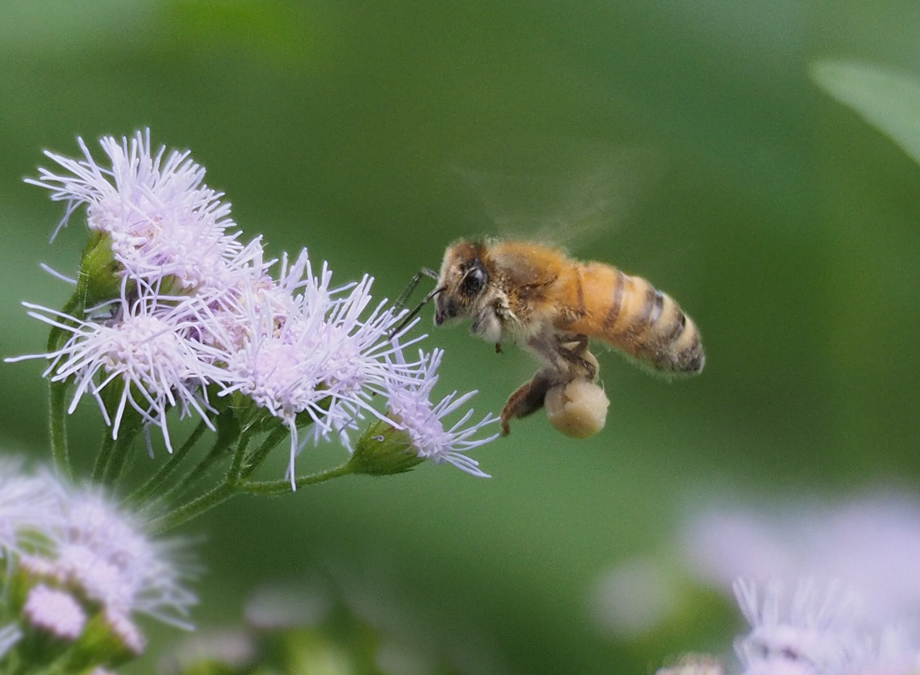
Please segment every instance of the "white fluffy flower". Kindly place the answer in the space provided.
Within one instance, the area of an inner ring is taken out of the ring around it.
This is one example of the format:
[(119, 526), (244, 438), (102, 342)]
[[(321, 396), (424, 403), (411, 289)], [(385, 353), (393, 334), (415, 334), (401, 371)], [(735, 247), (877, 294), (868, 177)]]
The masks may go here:
[[(97, 401), (116, 439), (127, 405), (138, 412), (145, 423), (161, 426), (168, 447), (169, 439), (166, 418), (169, 409), (178, 408), (182, 417), (193, 411), (209, 424), (208, 415), (212, 411), (204, 395), (206, 384), (214, 380), (217, 369), (213, 362), (217, 351), (199, 340), (200, 324), (195, 308), (198, 301), (194, 298), (180, 298), (174, 302), (152, 290), (146, 290), (138, 298), (125, 297), (94, 309), (86, 320), (25, 302), (32, 316), (71, 334), (61, 348), (51, 353), (8, 359), (14, 361), (29, 358), (48, 358), (51, 362), (44, 374), (54, 382), (74, 380), (74, 394), (68, 412), (72, 413), (83, 396), (88, 394)], [(117, 381), (121, 386), (113, 418), (102, 396), (103, 390)]]
[(21, 463), (13, 459), (0, 457), (0, 559), (19, 553), (24, 545), (30, 544), (36, 537), (41, 541), (41, 536), (29, 531), (23, 533), (22, 523), (34, 524), (39, 532), (56, 522), (55, 514), (64, 492), (62, 486), (47, 472), (42, 472), (35, 476), (23, 476)]
[[(415, 379), (392, 376), (387, 378), (387, 404), (390, 415), (394, 421), (408, 432), (419, 457), (438, 463), (448, 462), (475, 476), (488, 477), (480, 468), (477, 461), (465, 454), (470, 450), (496, 439), (500, 434), (479, 438), (473, 438), (485, 427), (498, 421), (490, 412), (478, 422), (466, 426), (475, 412), (470, 408), (447, 429), (443, 419), (464, 408), (467, 402), (478, 392), (473, 391), (460, 396), (455, 391), (434, 404), (431, 400), (432, 391), (438, 380), (437, 370), (443, 357), (443, 350), (434, 350), (429, 356), (419, 353), (422, 364)], [(401, 353), (396, 353), (393, 365), (395, 374), (405, 365)]]
[(290, 266), (283, 260), (280, 281), (271, 287), (255, 286), (245, 289), (238, 299), (215, 314), (205, 327), (212, 343), (224, 346), (226, 367), (218, 375), (223, 386), (219, 393), (222, 397), (239, 392), (282, 421), (291, 429), (290, 477), (294, 481), (294, 459), (300, 448), (298, 426), (306, 415), (312, 423), (311, 436), (316, 440), (335, 434), (347, 444), (347, 434), (365, 414), (382, 415), (372, 404), (373, 395), (385, 393), (386, 378), (409, 381), (416, 364), (407, 364), (402, 358), (396, 366), (390, 357), (402, 349), (388, 340), (387, 333), (395, 318), (383, 301), (370, 310), (372, 277), (339, 289), (330, 289), (331, 273), (325, 264), (316, 276), (305, 250)]
[(26, 181), (50, 190), (52, 201), (67, 201), (68, 207), (62, 226), (79, 206), (87, 204), (87, 223), (90, 229), (108, 235), (116, 260), (131, 277), (152, 280), (168, 276), (176, 279), (182, 289), (225, 288), (241, 275), (248, 276), (252, 262), (260, 257), (262, 251), (256, 242), (244, 247), (238, 240), (238, 233), (228, 234), (226, 229), (236, 227), (229, 215), (231, 206), (220, 202), (222, 195), (203, 184), (205, 169), (190, 159), (188, 151), (167, 153), (162, 145), (154, 154), (148, 131), (136, 133), (133, 139), (104, 137), (100, 143), (109, 161), (109, 166), (98, 164), (82, 139), (77, 139), (84, 155), (80, 160), (45, 152), (66, 171), (59, 174), (41, 168), (39, 179)]
[(783, 672), (822, 675), (842, 675), (849, 672), (865, 641), (857, 624), (851, 596), (837, 586), (805, 582), (798, 585), (791, 598), (786, 597), (780, 584), (769, 585), (761, 597), (757, 585), (742, 578), (736, 582), (735, 593), (742, 612), (752, 628), (750, 633), (736, 642), (736, 650), (748, 673), (762, 673)]
[(152, 151), (149, 131), (119, 142), (109, 136), (100, 141), (109, 163), (97, 163), (81, 139), (82, 159), (45, 153), (65, 170), (58, 174), (42, 168), (39, 179), (27, 181), (51, 191), (51, 198), (69, 204), (62, 226), (79, 206), (86, 205), (88, 228), (96, 234), (67, 313), (29, 304), (30, 314), (52, 326), (56, 348), (49, 353), (22, 357), (49, 359), (45, 376), (55, 383), (74, 383), (71, 413), (85, 394), (96, 399), (116, 439), (128, 410), (146, 426), (159, 425), (170, 448), (166, 416), (175, 409), (180, 417), (194, 413), (210, 426), (217, 402), (206, 398), (209, 389), (221, 396), (240, 396), (280, 420), (291, 431), (290, 478), (295, 485), (294, 460), (304, 441), (336, 437), (350, 450), (350, 435), (366, 417), (387, 418), (379, 403), (384, 399), (414, 437), (420, 456), (439, 462), (448, 461), (474, 474), (484, 475), (464, 452), (492, 439), (472, 440), (491, 417), (465, 428), (472, 411), (447, 430), (441, 420), (465, 405), (471, 395), (452, 394), (434, 406), (428, 400), (441, 354), (407, 363), (402, 351), (416, 340), (401, 345), (388, 335), (401, 315), (371, 297), (372, 277), (334, 289), (326, 264), (315, 274), (305, 249), (293, 262), (283, 257), (275, 280), (258, 239), (245, 247), (240, 242), (221, 195), (203, 185), (204, 170), (183, 152)]

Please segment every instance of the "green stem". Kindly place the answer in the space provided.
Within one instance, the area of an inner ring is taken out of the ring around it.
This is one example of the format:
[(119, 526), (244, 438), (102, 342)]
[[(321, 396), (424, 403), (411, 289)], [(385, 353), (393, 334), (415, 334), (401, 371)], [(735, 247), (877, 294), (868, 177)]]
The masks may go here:
[(257, 469), (265, 459), (271, 450), (284, 438), (290, 433), (286, 426), (279, 426), (272, 430), (255, 451), (247, 457), (243, 464), (240, 474), (240, 478), (245, 479), (249, 478)]
[[(66, 421), (67, 413), (67, 405), (66, 401), (67, 389), (73, 380), (69, 379), (64, 381), (49, 381), (49, 435), (55, 469), (60, 477), (68, 479), (72, 479), (72, 467), (70, 463)], [(49, 354), (56, 352), (66, 343), (69, 333), (64, 329), (57, 327), (52, 327), (49, 333), (47, 344), (47, 349)], [(69, 298), (62, 309), (63, 314), (79, 318), (83, 311), (83, 303), (82, 294), (78, 291)], [(50, 377), (55, 377), (53, 372)]]
[(248, 436), (240, 436), (239, 428), (231, 413), (222, 414), (217, 419), (218, 434), (213, 447), (208, 453), (189, 473), (163, 494), (160, 498), (165, 498), (172, 495), (180, 495), (188, 488), (201, 478), (222, 455), (227, 452), (234, 441), (245, 447), (248, 441)]
[(112, 429), (106, 427), (104, 431), (103, 443), (95, 462), (91, 480), (94, 483), (101, 483), (106, 472), (116, 440), (112, 436)]
[[(290, 479), (279, 479), (281, 480), (269, 481), (245, 482), (239, 486), (239, 491), (254, 494), (269, 496), (277, 496), (292, 492)], [(296, 488), (300, 488), (354, 473), (355, 467), (351, 461), (338, 467), (317, 473), (299, 477), (295, 479)]]
[(49, 382), (49, 406), (50, 410), (49, 427), (50, 442), (55, 468), (59, 476), (68, 480), (72, 478), (72, 468), (70, 463), (66, 421), (67, 413), (67, 407), (66, 400), (68, 387), (66, 382)]
[(233, 483), (223, 482), (208, 492), (196, 498), (161, 517), (152, 520), (149, 524), (149, 531), (153, 534), (159, 534), (183, 524), (204, 513), (230, 498), (239, 491), (239, 486)]
[(241, 469), (248, 445), (251, 439), (251, 435), (244, 432), (239, 440), (226, 476), (226, 480), (235, 484), (239, 482), (241, 475)]
[(102, 482), (107, 485), (112, 485), (119, 479), (123, 472), (126, 460), (135, 440), (139, 430), (133, 427), (127, 428), (123, 425), (119, 432), (119, 437), (115, 442), (113, 450), (109, 458), (105, 471)]
[(202, 419), (183, 444), (156, 473), (126, 499), (127, 503), (135, 506), (141, 503), (151, 495), (172, 475), (200, 438), (208, 427)]

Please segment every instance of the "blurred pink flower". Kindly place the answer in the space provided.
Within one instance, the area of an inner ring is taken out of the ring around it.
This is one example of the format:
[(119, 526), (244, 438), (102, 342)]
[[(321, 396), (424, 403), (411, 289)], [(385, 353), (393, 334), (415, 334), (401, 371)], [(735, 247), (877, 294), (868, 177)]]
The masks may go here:
[(727, 590), (738, 576), (758, 580), (775, 579), (791, 585), (804, 578), (835, 579), (851, 587), (858, 596), (861, 616), (877, 625), (885, 625), (903, 616), (920, 615), (920, 501), (913, 496), (879, 493), (854, 500), (833, 504), (810, 502), (786, 504), (782, 510), (771, 513), (756, 512), (750, 507), (726, 506), (710, 508), (699, 512), (686, 523), (681, 534), (683, 553), (691, 573), (702, 581)]

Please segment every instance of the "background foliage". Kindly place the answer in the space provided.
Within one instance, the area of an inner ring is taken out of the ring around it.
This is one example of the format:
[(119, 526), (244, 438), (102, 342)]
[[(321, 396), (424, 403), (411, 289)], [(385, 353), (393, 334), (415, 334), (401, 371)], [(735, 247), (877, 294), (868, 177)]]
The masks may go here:
[[(405, 476), (380, 480), (349, 478), (270, 502), (238, 500), (188, 530), (206, 534), (200, 624), (222, 625), (238, 614), (244, 595), (264, 582), (306, 579), (318, 569), (395, 603), (390, 617), (421, 644), (441, 644), (467, 672), (576, 673), (645, 672), (675, 652), (727, 645), (735, 611), (694, 591), (667, 626), (645, 641), (621, 641), (592, 626), (589, 609), (595, 580), (609, 566), (638, 554), (667, 558), (684, 511), (699, 496), (748, 494), (767, 502), (801, 492), (828, 499), (894, 483), (914, 490), (920, 478), (918, 440), (920, 297), (920, 171), (901, 150), (809, 81), (809, 62), (830, 56), (920, 72), (920, 52), (915, 33), (920, 6), (909, 2), (578, 2), (339, 2), (156, 0), (14, 1), (0, 4), (0, 270), (0, 351), (4, 356), (41, 350), (42, 326), (26, 318), (20, 299), (60, 306), (68, 291), (38, 268), (40, 259), (65, 272), (75, 271), (83, 233), (74, 226), (51, 248), (46, 241), (62, 210), (20, 179), (35, 174), (42, 147), (75, 155), (75, 136), (123, 135), (149, 124), (155, 143), (191, 148), (213, 186), (226, 191), (247, 238), (263, 232), (274, 254), (308, 245), (314, 259), (328, 259), (340, 282), (369, 271), (377, 277), (377, 294), (395, 297), (419, 266), (438, 266), (444, 246), (457, 237), (497, 232), (483, 198), (455, 168), (479, 149), (544, 139), (592, 149), (640, 148), (654, 158), (654, 170), (600, 239), (575, 252), (642, 274), (677, 298), (702, 328), (708, 355), (707, 371), (697, 380), (665, 385), (606, 353), (601, 362), (611, 406), (607, 430), (590, 442), (563, 439), (539, 416), (476, 455), (495, 478), (480, 481), (446, 467), (425, 467)], [(527, 355), (509, 349), (497, 357), (489, 346), (457, 330), (434, 332), (429, 344), (447, 348), (443, 389), (480, 388), (478, 407), (494, 410), (534, 369)], [(4, 366), (0, 389), (0, 439), (5, 448), (46, 456), (44, 388), (35, 362)], [(95, 415), (77, 415), (77, 435), (98, 439)], [(341, 449), (314, 452), (317, 467), (330, 462)], [(631, 185), (632, 176), (612, 173), (611, 184)]]

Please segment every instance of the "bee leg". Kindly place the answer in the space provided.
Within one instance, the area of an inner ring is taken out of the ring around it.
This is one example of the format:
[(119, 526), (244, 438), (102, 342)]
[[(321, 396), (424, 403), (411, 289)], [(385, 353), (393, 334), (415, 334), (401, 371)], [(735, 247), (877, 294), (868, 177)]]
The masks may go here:
[(522, 418), (532, 414), (543, 407), (546, 395), (550, 388), (559, 383), (557, 378), (551, 377), (546, 373), (540, 371), (530, 380), (517, 389), (509, 398), (501, 414), (501, 434), (506, 437), (510, 432), (509, 420)]
[(502, 343), (498, 342), (496, 343), (495, 344), (495, 350), (496, 354), (500, 354), (502, 353), (502, 349), (501, 344)]
[(557, 354), (564, 360), (580, 368), (585, 374), (586, 379), (590, 381), (595, 381), (597, 374), (597, 365), (595, 360), (588, 350), (588, 345), (589, 341), (587, 336), (582, 334), (573, 334), (571, 335), (562, 335), (558, 336), (557, 345)]

